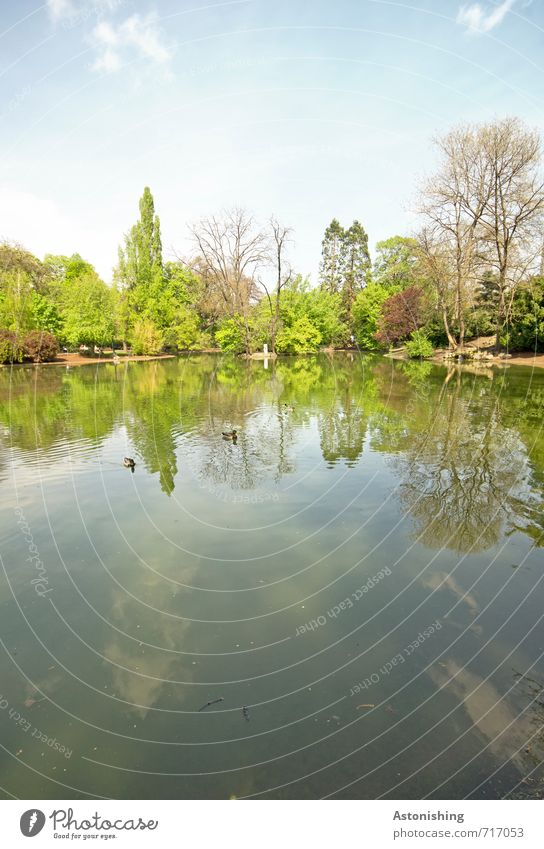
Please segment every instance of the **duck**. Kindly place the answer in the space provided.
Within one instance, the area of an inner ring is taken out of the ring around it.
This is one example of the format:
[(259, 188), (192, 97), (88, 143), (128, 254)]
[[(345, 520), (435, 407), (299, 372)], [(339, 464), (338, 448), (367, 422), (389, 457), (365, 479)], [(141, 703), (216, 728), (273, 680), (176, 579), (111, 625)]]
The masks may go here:
[(231, 430), (233, 431), (226, 432), (222, 432), (222, 435), (224, 439), (231, 440), (236, 443), (237, 437), (237, 433), (236, 429)]
[(120, 363), (120, 359), (114, 350), (112, 358), (112, 361), (114, 365), (118, 365)]
[(128, 468), (129, 468), (133, 471), (134, 471), (135, 465), (135, 460), (132, 458), (128, 457), (124, 457), (123, 460), (123, 465)]

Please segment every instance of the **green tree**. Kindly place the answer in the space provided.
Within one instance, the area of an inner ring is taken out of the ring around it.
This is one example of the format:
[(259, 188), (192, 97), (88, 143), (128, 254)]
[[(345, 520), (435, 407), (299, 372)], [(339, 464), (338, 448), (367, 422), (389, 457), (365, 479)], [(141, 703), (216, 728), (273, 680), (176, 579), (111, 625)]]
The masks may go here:
[(342, 300), (348, 324), (351, 325), (352, 310), (354, 301), (358, 293), (366, 286), (370, 279), (371, 263), (368, 246), (368, 235), (361, 224), (356, 219), (344, 234), (344, 272), (342, 284)]
[(111, 342), (115, 334), (115, 295), (111, 288), (106, 285), (94, 271), (86, 272), (65, 285), (63, 291), (61, 315), (63, 322), (63, 335), (66, 341), (72, 346), (82, 343), (103, 345)]
[(544, 277), (539, 276), (533, 278), (519, 287), (513, 299), (510, 322), (504, 329), (501, 342), (506, 345), (512, 350), (525, 350), (540, 351), (544, 350)]
[(362, 348), (368, 350), (377, 350), (379, 346), (376, 336), (383, 314), (383, 303), (396, 291), (394, 287), (386, 286), (376, 283), (371, 283), (357, 295), (353, 307), (353, 324), (354, 332), (358, 345)]
[(422, 275), (418, 257), (418, 245), (415, 239), (396, 235), (377, 243), (376, 248), (376, 256), (373, 269), (373, 280), (383, 286), (398, 286), (405, 288), (420, 283)]
[(222, 350), (233, 353), (242, 353), (246, 348), (246, 334), (244, 318), (241, 314), (237, 314), (222, 319), (219, 324), (215, 334), (216, 340)]
[(119, 261), (115, 273), (115, 279), (126, 298), (128, 309), (128, 323), (132, 325), (138, 317), (152, 320), (159, 328), (164, 326), (160, 306), (165, 286), (165, 279), (162, 256), (162, 246), (159, 216), (155, 213), (153, 197), (149, 188), (145, 188), (139, 203), (140, 218), (125, 237), (124, 248), (119, 247)]
[(284, 326), (277, 335), (277, 350), (281, 352), (296, 354), (301, 353), (311, 353), (317, 351), (322, 339), (320, 332), (317, 328), (306, 315), (301, 315), (289, 326)]
[(341, 291), (344, 279), (346, 256), (346, 232), (335, 217), (326, 229), (322, 243), (322, 258), (320, 266), (320, 284), (326, 290), (333, 293)]

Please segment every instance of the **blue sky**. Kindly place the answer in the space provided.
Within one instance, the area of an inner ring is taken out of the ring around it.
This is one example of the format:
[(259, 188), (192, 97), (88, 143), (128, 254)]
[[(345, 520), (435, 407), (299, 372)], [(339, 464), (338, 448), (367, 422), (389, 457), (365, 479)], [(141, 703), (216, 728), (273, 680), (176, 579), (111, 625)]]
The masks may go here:
[(323, 230), (334, 215), (347, 225), (357, 217), (368, 231), (371, 245), (395, 233), (409, 233), (418, 225), (411, 206), (418, 181), (433, 167), (432, 138), (456, 123), (516, 114), (544, 132), (544, 0), (464, 3), (453, 0), (413, 0), (413, 4), (380, 0), (241, 0), (214, 3), (191, 0), (51, 0), (41, 5), (25, 0), (0, 2), (0, 237), (17, 240), (37, 254), (81, 252), (109, 281), (121, 238), (137, 217), (137, 202), (145, 184), (151, 187), (161, 219), (165, 251), (190, 252), (186, 223), (235, 204), (246, 207), (262, 220), (273, 214), (296, 231), (292, 259), (296, 270), (316, 276)]

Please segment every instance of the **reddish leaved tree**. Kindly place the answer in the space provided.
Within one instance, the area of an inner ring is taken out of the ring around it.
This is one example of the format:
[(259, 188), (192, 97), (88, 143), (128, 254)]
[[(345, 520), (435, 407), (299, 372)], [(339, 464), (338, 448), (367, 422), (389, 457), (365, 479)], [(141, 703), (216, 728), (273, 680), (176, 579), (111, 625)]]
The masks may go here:
[(393, 294), (383, 303), (382, 316), (375, 337), (381, 345), (390, 345), (395, 344), (405, 339), (414, 331), (420, 328), (424, 322), (422, 314), (423, 310), (423, 290), (417, 286), (411, 286), (403, 291)]
[(37, 363), (51, 361), (55, 360), (59, 350), (59, 346), (56, 337), (49, 332), (38, 330), (28, 331), (24, 338), (23, 345), (24, 357)]

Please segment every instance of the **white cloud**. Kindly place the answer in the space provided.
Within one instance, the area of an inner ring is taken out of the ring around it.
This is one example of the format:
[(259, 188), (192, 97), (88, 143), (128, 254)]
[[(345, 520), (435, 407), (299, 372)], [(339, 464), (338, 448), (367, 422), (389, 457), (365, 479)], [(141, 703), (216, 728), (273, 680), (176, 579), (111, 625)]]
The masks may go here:
[(95, 265), (106, 281), (111, 279), (112, 260), (115, 256), (115, 244), (107, 244), (111, 237), (107, 227), (110, 222), (104, 223), (104, 232), (100, 232), (81, 220), (70, 210), (62, 209), (58, 203), (50, 198), (27, 191), (22, 191), (6, 185), (0, 185), (0, 240), (5, 239), (19, 242), (38, 257), (43, 258), (46, 253), (69, 255), (77, 251)]
[(145, 57), (158, 64), (164, 65), (171, 59), (171, 50), (163, 44), (161, 34), (156, 22), (156, 14), (150, 14), (146, 16), (134, 14), (116, 26), (104, 21), (100, 22), (94, 29), (92, 33), (92, 40), (98, 50), (98, 55), (93, 65), (93, 70), (102, 71), (113, 71), (121, 67), (123, 55), (130, 55), (130, 49), (136, 52), (137, 57)]
[(485, 8), (479, 3), (461, 6), (458, 12), (457, 19), (457, 23), (467, 28), (468, 32), (475, 34), (489, 32), (500, 24), (514, 5), (517, 0), (505, 0), (497, 6), (490, 6), (488, 4)]
[(74, 15), (77, 11), (72, 0), (47, 0), (47, 6), (50, 16), (55, 21), (61, 20)]
[(99, 71), (112, 72), (119, 70), (121, 66), (121, 60), (119, 55), (113, 50), (108, 48), (101, 52), (101, 53), (92, 65), (93, 70)]

